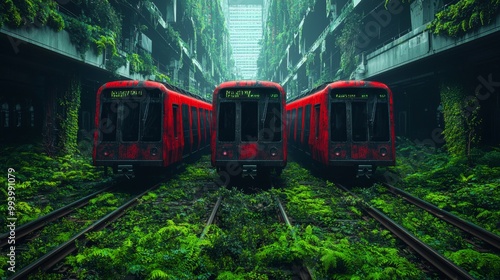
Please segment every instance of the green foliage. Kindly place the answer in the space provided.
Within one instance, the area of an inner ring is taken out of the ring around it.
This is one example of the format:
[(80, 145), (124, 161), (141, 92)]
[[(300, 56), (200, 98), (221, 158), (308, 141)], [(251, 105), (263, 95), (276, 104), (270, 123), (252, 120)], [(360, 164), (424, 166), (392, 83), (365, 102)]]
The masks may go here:
[(257, 61), (258, 71), (259, 71), (258, 76), (262, 79), (268, 79), (272, 76), (280, 61), (284, 56), (286, 48), (289, 44), (294, 44), (291, 41), (295, 34), (301, 32), (298, 28), (300, 22), (306, 13), (308, 8), (314, 6), (314, 0), (284, 0), (282, 1), (272, 1), (268, 10), (267, 23), (267, 29), (264, 33), (264, 37), (261, 44), (262, 48)]
[(342, 72), (341, 78), (349, 78), (351, 73), (355, 70), (358, 63), (360, 59), (356, 56), (357, 50), (356, 46), (359, 29), (358, 29), (361, 24), (361, 15), (354, 13), (345, 20), (344, 25), (341, 31), (341, 35), (336, 39), (336, 43), (339, 48), (341, 53), (340, 68)]
[(449, 5), (443, 10), (437, 13), (435, 19), (426, 27), (431, 30), (434, 34), (442, 34), (453, 37), (461, 36), (482, 26), (489, 24), (499, 12), (500, 1), (494, 0), (460, 0), (455, 3)]
[[(90, 163), (90, 159), (82, 157), (78, 155), (68, 155), (52, 158), (45, 155), (40, 146), (30, 145), (24, 145), (13, 147), (4, 147), (3, 152), (0, 156), (0, 165), (2, 169), (13, 168), (16, 170), (16, 202), (20, 205), (17, 209), (18, 219), (18, 225), (28, 222), (48, 213), (53, 210), (63, 206), (63, 204), (68, 203), (67, 199), (76, 192), (74, 185), (91, 181), (102, 180), (102, 173), (96, 170)], [(7, 175), (0, 178), (0, 184), (7, 185)], [(0, 211), (6, 214), (6, 203), (0, 205)], [(2, 215), (1, 220), (5, 221), (6, 216)], [(92, 190), (90, 187), (86, 192)]]
[(60, 144), (63, 153), (68, 154), (75, 154), (78, 150), (77, 138), (78, 136), (78, 125), (80, 102), (81, 87), (79, 79), (77, 77), (73, 77), (69, 83), (68, 89), (63, 96), (59, 102), (59, 104), (64, 111), (59, 117), (62, 131), (61, 135)]
[(466, 249), (444, 254), (452, 261), (469, 272), (473, 277), (484, 279), (500, 279), (500, 257), (497, 255), (489, 253), (482, 253), (469, 249)]
[(62, 18), (58, 11), (58, 6), (56, 1), (44, 0), (21, 0), (17, 1), (7, 0), (0, 3), (0, 26), (6, 24), (11, 27), (17, 28), (34, 25), (39, 26), (43, 26), (47, 25), (56, 31), (62, 30), (65, 26)]
[(445, 139), (448, 152), (454, 157), (464, 157), (466, 154), (466, 132), (464, 128), (465, 124), (464, 123), (463, 111), (464, 106), (463, 101), (465, 98), (464, 90), (454, 82), (448, 82), (441, 85), (441, 101), (443, 105), (443, 114), (445, 125), (443, 133)]

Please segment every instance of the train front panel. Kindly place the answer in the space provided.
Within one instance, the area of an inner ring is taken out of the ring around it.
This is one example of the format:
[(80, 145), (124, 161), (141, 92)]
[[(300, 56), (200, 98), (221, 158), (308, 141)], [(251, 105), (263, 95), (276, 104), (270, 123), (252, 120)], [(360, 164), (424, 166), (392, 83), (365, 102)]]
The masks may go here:
[(214, 119), (213, 123), (214, 131), (212, 138), (212, 165), (221, 170), (231, 171), (232, 175), (256, 175), (258, 170), (267, 171), (274, 169), (278, 174), (285, 167), (287, 158), (285, 124), (285, 94), (283, 89), (276, 83), (260, 81), (242, 81), (238, 82), (227, 82), (220, 85), (214, 92)]
[(346, 82), (330, 86), (328, 90), (329, 100), (329, 117), (329, 152), (328, 156), (330, 165), (341, 166), (357, 166), (357, 175), (370, 175), (377, 166), (395, 165), (395, 145), (394, 122), (392, 108), (392, 93), (388, 87), (380, 83), (372, 82), (353, 83)]

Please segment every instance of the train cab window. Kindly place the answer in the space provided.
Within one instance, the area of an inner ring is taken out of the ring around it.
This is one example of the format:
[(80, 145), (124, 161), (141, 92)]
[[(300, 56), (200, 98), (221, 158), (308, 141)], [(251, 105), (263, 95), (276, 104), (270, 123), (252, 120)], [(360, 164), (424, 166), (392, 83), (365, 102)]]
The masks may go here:
[(272, 141), (274, 142), (281, 141), (282, 135), (282, 130), (281, 111), (281, 107), (279, 103), (273, 102), (268, 104), (265, 117), (263, 125), (260, 130), (261, 134), (259, 136), (259, 140), (268, 141)]
[(217, 132), (218, 130), (218, 141), (235, 141), (236, 115), (236, 104), (233, 102), (221, 102), (219, 106), (218, 127)]
[(106, 101), (102, 103), (102, 112), (101, 110), (99, 125), (100, 123), (99, 131), (102, 137), (102, 141), (116, 141), (117, 114), (116, 106), (115, 102)]
[(120, 116), (122, 116), (121, 130), (122, 134), (122, 141), (137, 141), (139, 136), (139, 122), (138, 122), (140, 114), (140, 106), (139, 102), (129, 101), (125, 104), (122, 104), (122, 106), (119, 106), (119, 111), (121, 111)]
[(371, 141), (389, 141), (390, 136), (389, 133), (389, 120), (388, 103), (377, 103), (375, 109), (373, 126), (371, 130), (372, 131), (371, 136)]
[(179, 122), (178, 113), (178, 105), (173, 104), (172, 106), (173, 122), (173, 132), (174, 138), (178, 139), (178, 120)]
[(346, 103), (340, 102), (334, 102), (331, 104), (330, 117), (330, 127), (331, 141), (347, 141), (346, 118)]
[(259, 119), (258, 108), (258, 102), (241, 102), (241, 141), (256, 141), (258, 136), (258, 123)]
[(351, 102), (352, 112), (352, 141), (367, 141), (367, 102)]
[(141, 135), (141, 141), (161, 141), (161, 134), (162, 112), (162, 108), (161, 103), (152, 101), (148, 101), (143, 103), (143, 109), (141, 119), (142, 130)]

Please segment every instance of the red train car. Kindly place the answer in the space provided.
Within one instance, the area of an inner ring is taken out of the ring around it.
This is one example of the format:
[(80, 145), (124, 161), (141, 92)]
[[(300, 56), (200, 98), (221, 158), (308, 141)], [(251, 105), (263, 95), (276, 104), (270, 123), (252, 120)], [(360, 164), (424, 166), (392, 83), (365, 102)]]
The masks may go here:
[(273, 170), (279, 175), (287, 162), (287, 136), (285, 132), (285, 101), (286, 95), (284, 89), (277, 83), (266, 81), (252, 81), (231, 81), (220, 84), (214, 91), (213, 102), (214, 117), (212, 121), (211, 162), (218, 172), (226, 172), (228, 177), (245, 176), (254, 176), (258, 173), (267, 174)]
[(198, 97), (171, 85), (152, 81), (127, 80), (109, 82), (100, 87), (97, 93), (93, 155), (93, 163), (97, 166), (111, 166), (116, 173), (138, 173), (156, 167), (164, 168), (180, 161), (185, 157), (209, 145), (210, 137), (210, 122), (212, 111), (212, 105)]
[(374, 171), (377, 166), (395, 165), (395, 139), (392, 91), (384, 84), (379, 82), (359, 81), (338, 81), (336, 82), (326, 83), (291, 101), (286, 105), (289, 139), (290, 144), (324, 166), (337, 166), (335, 169), (368, 176)]

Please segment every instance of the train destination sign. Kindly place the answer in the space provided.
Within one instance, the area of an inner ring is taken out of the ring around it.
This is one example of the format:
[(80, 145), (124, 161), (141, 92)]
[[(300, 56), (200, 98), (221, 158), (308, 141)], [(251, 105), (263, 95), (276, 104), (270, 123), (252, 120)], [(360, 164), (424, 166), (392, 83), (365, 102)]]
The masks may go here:
[[(337, 99), (353, 99), (351, 98), (358, 99), (368, 99), (370, 95), (371, 96), (374, 96), (374, 94), (364, 93), (336, 93), (332, 95), (334, 96), (333, 97)], [(377, 98), (381, 99), (385, 99), (387, 95), (385, 93), (383, 94), (376, 94)]]
[(135, 97), (142, 97), (143, 93), (142, 90), (111, 90), (110, 93), (110, 97), (113, 98), (118, 98)]
[(254, 99), (259, 99), (261, 96), (264, 97), (267, 95), (272, 99), (278, 99), (279, 95), (278, 93), (274, 92), (270, 92), (270, 95), (266, 92), (262, 92), (261, 90), (251, 89), (229, 89), (224, 92), (222, 92), (221, 96), (222, 98), (233, 99), (247, 98)]

